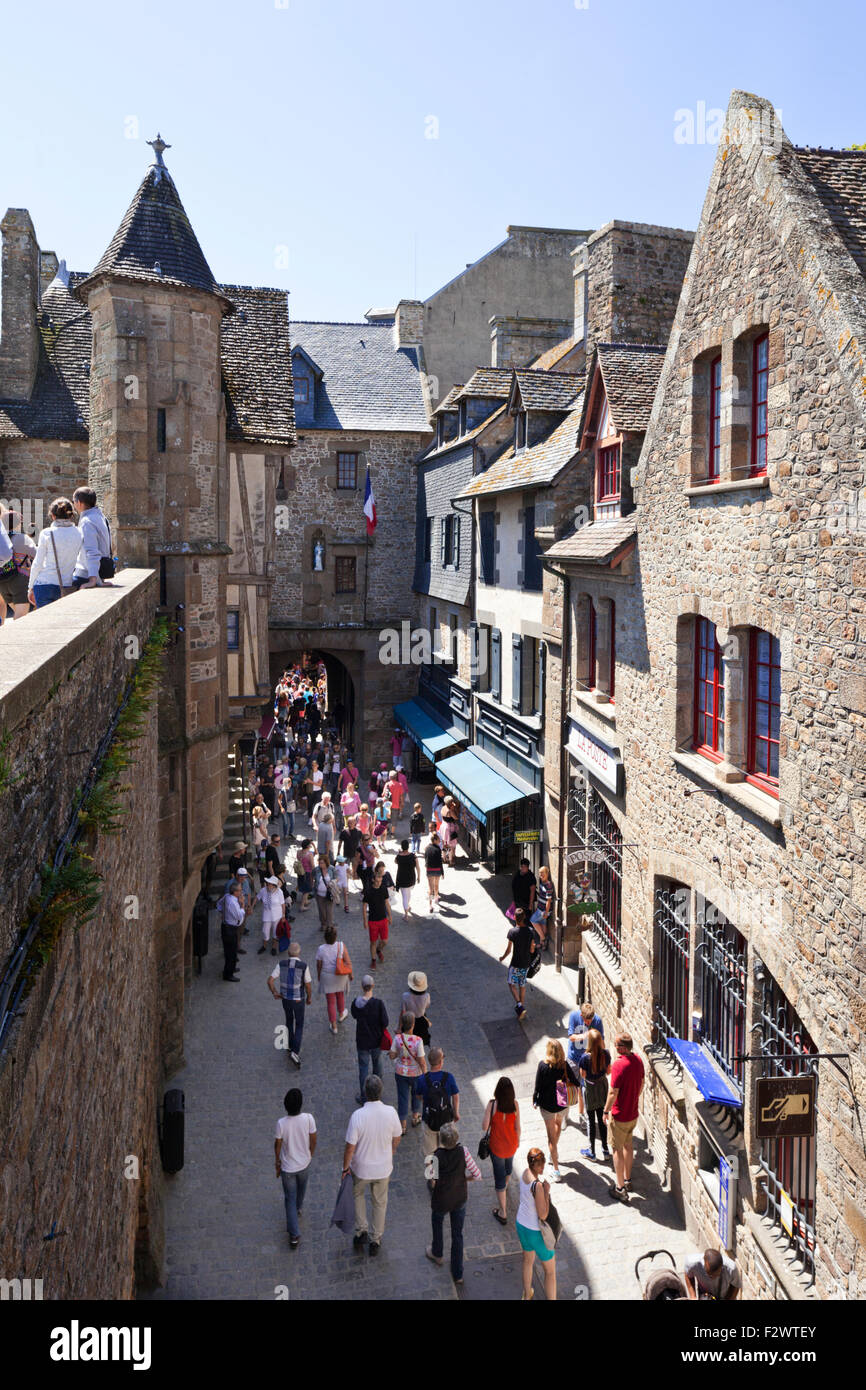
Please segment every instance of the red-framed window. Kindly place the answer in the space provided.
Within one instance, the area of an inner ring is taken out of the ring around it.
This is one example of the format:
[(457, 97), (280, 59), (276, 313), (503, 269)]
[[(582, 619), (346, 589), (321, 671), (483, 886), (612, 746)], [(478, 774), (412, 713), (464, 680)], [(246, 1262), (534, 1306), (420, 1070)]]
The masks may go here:
[(614, 704), (615, 690), (616, 649), (615, 632), (615, 620), (616, 616), (615, 601), (610, 601), (609, 657), (609, 701)]
[(721, 357), (719, 356), (710, 363), (709, 431), (707, 481), (718, 481), (720, 474), (721, 397)]
[(597, 479), (597, 500), (602, 503), (620, 499), (620, 448), (618, 444), (598, 450)]
[(716, 635), (715, 625), (703, 618), (696, 619), (695, 646), (694, 707), (694, 748), (717, 762), (722, 759), (724, 746), (724, 674), (722, 653)]
[(775, 796), (779, 795), (780, 684), (780, 651), (778, 639), (763, 631), (752, 628), (750, 635), (749, 673), (749, 754), (747, 779)]
[(765, 334), (755, 340), (753, 347), (753, 373), (751, 451), (751, 471), (753, 475), (760, 475), (766, 472), (767, 464), (768, 381), (769, 375), (768, 355), (769, 337)]
[(587, 688), (591, 690), (595, 688), (596, 682), (596, 614), (592, 598), (587, 598), (588, 616), (588, 655)]

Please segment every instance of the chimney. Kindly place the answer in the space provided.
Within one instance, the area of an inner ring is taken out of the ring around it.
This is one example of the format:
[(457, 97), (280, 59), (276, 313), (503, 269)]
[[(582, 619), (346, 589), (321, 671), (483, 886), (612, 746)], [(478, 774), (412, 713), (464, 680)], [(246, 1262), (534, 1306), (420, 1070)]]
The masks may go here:
[(34, 228), (28, 210), (10, 208), (0, 224), (2, 235), (2, 326), (0, 330), (0, 397), (15, 400), (28, 400), (31, 394), (37, 370), (39, 340), (36, 318), (40, 297), (40, 276), (39, 249)]
[(490, 318), (491, 336), (491, 365), (495, 367), (525, 367), (546, 351), (567, 339), (571, 333), (571, 321), (556, 319), (497, 315)]
[(40, 252), (40, 299), (57, 274), (59, 266), (58, 258), (54, 252), (49, 250)]
[(585, 248), (579, 248), (574, 262), (576, 327), (582, 315), (585, 326), (587, 359), (598, 342), (623, 342), (663, 344), (668, 340), (693, 242), (693, 233), (679, 229), (613, 220), (588, 237)]
[(424, 318), (424, 303), (416, 300), (401, 300), (396, 307), (393, 329), (393, 340), (395, 349), (420, 346), (423, 338)]

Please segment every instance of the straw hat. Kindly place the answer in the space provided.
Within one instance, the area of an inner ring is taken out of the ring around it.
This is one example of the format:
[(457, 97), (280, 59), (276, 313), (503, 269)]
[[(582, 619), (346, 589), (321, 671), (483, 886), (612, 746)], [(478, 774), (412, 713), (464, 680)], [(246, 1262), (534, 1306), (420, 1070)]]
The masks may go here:
[(427, 989), (427, 977), (425, 973), (421, 971), (411, 971), (408, 977), (408, 984), (409, 988), (412, 992), (424, 994)]

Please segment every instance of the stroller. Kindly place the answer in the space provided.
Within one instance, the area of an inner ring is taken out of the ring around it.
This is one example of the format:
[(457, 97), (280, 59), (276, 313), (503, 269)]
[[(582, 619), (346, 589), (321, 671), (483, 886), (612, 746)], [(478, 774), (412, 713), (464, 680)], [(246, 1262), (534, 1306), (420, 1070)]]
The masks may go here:
[(653, 1261), (657, 1255), (666, 1255), (673, 1268), (658, 1266), (650, 1271), (645, 1282), (642, 1286), (642, 1297), (644, 1301), (678, 1301), (687, 1299), (686, 1290), (682, 1280), (676, 1270), (676, 1262), (668, 1250), (651, 1250), (635, 1262), (635, 1277), (640, 1285), (639, 1269), (642, 1263), (647, 1260)]

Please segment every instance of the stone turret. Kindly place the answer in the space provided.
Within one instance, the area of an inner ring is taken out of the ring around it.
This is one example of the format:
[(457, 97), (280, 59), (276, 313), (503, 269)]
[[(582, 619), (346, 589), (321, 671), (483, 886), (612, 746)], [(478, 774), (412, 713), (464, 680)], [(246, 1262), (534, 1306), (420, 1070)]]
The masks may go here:
[(2, 235), (2, 325), (0, 329), (0, 399), (28, 400), (32, 392), (38, 366), (39, 338), (36, 320), (40, 299), (40, 252), (32, 221), (27, 209), (9, 208), (0, 224)]

